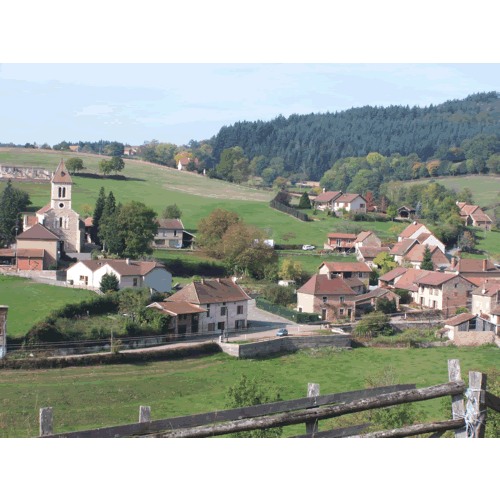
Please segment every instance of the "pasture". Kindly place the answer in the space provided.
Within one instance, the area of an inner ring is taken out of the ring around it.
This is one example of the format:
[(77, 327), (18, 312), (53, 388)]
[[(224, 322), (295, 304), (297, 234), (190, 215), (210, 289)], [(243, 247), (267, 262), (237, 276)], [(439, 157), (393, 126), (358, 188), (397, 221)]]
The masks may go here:
[(63, 306), (68, 303), (76, 303), (91, 297), (96, 294), (88, 290), (73, 289), (44, 284), (27, 279), (11, 276), (0, 275), (0, 304), (9, 306), (7, 335), (12, 338), (19, 338), (24, 336), (32, 326), (43, 319), (53, 310)]
[[(368, 378), (373, 378), (378, 386), (394, 383), (415, 383), (418, 388), (448, 382), (447, 358), (459, 358), (465, 382), (469, 370), (487, 371), (499, 364), (500, 351), (497, 347), (467, 348), (388, 349), (360, 348), (349, 351), (333, 353), (329, 350), (304, 350), (293, 354), (258, 360), (239, 360), (222, 353), (178, 360), (120, 365), (25, 371), (3, 370), (0, 377), (0, 437), (32, 437), (38, 435), (38, 412), (40, 407), (50, 406), (54, 407), (54, 432), (60, 432), (137, 422), (140, 405), (152, 406), (152, 420), (224, 409), (224, 399), (227, 388), (237, 382), (243, 374), (266, 386), (278, 388), (282, 399), (305, 398), (308, 382), (319, 383), (323, 394), (366, 388)], [(423, 411), (420, 421), (443, 420), (443, 399), (450, 409), (449, 397), (415, 404)], [(304, 433), (304, 425), (286, 427), (283, 436), (289, 436)], [(319, 423), (319, 430), (325, 430), (335, 424), (327, 421)], [(385, 369), (390, 373), (380, 377)]]

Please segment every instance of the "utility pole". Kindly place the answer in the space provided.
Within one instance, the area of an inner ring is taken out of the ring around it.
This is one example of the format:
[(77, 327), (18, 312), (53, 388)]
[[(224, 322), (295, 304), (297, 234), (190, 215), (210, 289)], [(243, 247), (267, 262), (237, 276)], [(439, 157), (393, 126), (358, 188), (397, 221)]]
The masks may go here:
[(111, 333), (110, 348), (110, 352), (113, 353), (113, 329), (111, 329)]

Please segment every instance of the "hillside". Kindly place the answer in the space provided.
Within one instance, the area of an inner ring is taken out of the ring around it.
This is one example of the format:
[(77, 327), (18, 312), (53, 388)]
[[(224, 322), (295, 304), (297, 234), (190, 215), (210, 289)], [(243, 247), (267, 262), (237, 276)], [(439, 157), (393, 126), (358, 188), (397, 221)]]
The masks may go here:
[(404, 156), (416, 153), (422, 162), (432, 157), (440, 146), (452, 147), (459, 146), (464, 140), (473, 138), (478, 134), (500, 134), (500, 95), (496, 92), (473, 94), (463, 100), (455, 100), (422, 108), (405, 106), (376, 107), (366, 106), (340, 112), (303, 115), (279, 116), (272, 121), (240, 122), (222, 128), (211, 141), (213, 145), (213, 165), (217, 164), (224, 149), (236, 146), (241, 146), (249, 159), (262, 155), (268, 158), (280, 157), (284, 159), (285, 172), (299, 173), (303, 166), (311, 180), (317, 181), (341, 158), (367, 155), (371, 152), (377, 152), (385, 156), (397, 153)]

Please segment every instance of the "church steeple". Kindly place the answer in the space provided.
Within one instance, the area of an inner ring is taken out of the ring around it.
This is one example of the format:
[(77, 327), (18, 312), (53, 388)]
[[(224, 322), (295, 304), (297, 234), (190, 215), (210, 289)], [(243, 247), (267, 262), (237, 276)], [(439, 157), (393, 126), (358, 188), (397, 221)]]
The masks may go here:
[(59, 165), (57, 168), (51, 181), (51, 208), (56, 209), (62, 209), (66, 208), (71, 209), (71, 196), (72, 180), (62, 158)]

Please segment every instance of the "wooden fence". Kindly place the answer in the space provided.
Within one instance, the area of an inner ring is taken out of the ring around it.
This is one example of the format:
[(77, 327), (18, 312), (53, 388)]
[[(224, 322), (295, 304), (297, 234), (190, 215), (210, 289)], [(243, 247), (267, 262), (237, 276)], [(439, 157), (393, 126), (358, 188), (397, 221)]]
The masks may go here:
[[(293, 438), (320, 438), (353, 437), (359, 438), (404, 437), (432, 433), (431, 437), (440, 437), (448, 430), (454, 430), (456, 438), (484, 438), (487, 407), (500, 413), (500, 399), (486, 391), (486, 375), (479, 372), (469, 372), (469, 389), (461, 379), (459, 360), (452, 359), (448, 361), (449, 382), (417, 390), (415, 384), (395, 385), (320, 396), (319, 384), (309, 384), (306, 398), (278, 402), (248, 407), (156, 420), (151, 420), (151, 407), (142, 405), (139, 410), (139, 422), (115, 426), (57, 434), (53, 434), (53, 408), (40, 408), (40, 438), (83, 438), (140, 437), (181, 438), (190, 437), (209, 437), (259, 429), (265, 429), (305, 423), (305, 434)], [(452, 419), (359, 435), (371, 423), (318, 432), (318, 421), (362, 411), (439, 398), (451, 395)], [(464, 394), (468, 400), (464, 409)]]

